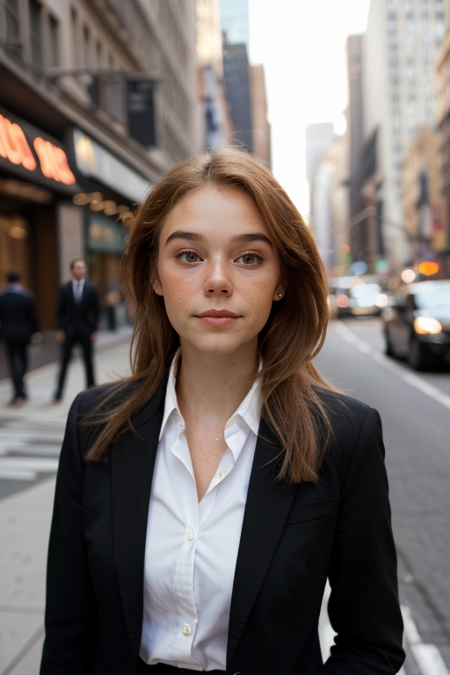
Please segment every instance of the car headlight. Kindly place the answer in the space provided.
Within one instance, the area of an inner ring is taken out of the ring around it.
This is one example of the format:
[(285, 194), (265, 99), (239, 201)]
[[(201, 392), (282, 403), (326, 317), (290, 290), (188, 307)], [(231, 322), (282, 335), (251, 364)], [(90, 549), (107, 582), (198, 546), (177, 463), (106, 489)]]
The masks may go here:
[(443, 329), (441, 323), (437, 320), (433, 318), (427, 317), (418, 317), (414, 322), (414, 328), (417, 333), (423, 335), (429, 334), (434, 335), (440, 333)]
[(375, 303), (379, 308), (386, 307), (388, 303), (388, 297), (385, 293), (381, 293), (377, 295), (376, 301)]

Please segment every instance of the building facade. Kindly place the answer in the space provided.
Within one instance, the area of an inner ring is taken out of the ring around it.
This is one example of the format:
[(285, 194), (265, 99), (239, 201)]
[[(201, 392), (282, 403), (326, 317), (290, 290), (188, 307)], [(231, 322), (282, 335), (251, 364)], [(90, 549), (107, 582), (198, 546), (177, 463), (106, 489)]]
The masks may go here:
[(445, 214), (444, 223), (441, 227), (442, 232), (437, 250), (442, 267), (443, 274), (450, 279), (450, 0), (445, 1), (445, 11), (446, 33), (437, 55), (435, 64), (436, 76), (436, 107), (437, 129), (437, 145), (440, 173), (441, 197), (445, 205)]
[(311, 187), (319, 163), (326, 154), (334, 141), (336, 136), (333, 122), (317, 123), (307, 125), (305, 129), (305, 148), (306, 176)]
[(223, 74), (223, 48), (219, 0), (197, 0), (197, 43), (198, 85), (199, 101), (202, 112), (202, 123), (201, 136), (204, 148), (217, 150), (233, 140), (234, 127), (225, 90)]
[(365, 143), (377, 133), (377, 180), (366, 186), (366, 190), (376, 202), (381, 204), (380, 216), (381, 220), (383, 244), (392, 272), (396, 271), (411, 258), (410, 246), (405, 233), (401, 196), (403, 168), (407, 149), (421, 127), (435, 128), (435, 89), (433, 64), (444, 34), (445, 14), (443, 0), (371, 0), (367, 29), (363, 39), (362, 59), (364, 98), (363, 114)]
[(178, 161), (200, 150), (200, 120), (197, 90), (196, 51), (196, 0), (130, 0), (126, 4), (115, 0), (0, 0), (0, 251), (0, 279), (11, 266), (20, 270), (24, 284), (35, 293), (43, 332), (55, 329), (58, 284), (68, 278), (70, 261), (78, 256), (87, 260), (90, 278), (97, 282), (104, 306), (118, 301), (122, 308), (118, 263), (126, 245), (127, 223), (134, 209), (155, 181)]

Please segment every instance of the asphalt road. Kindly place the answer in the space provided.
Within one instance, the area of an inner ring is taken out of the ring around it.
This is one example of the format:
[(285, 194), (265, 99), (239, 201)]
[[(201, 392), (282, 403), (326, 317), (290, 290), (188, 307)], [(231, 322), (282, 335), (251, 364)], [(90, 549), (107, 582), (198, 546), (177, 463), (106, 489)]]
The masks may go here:
[[(399, 561), (399, 582), (401, 603), (409, 609), (413, 620), (422, 644), (435, 646), (450, 672), (450, 594), (449, 571), (450, 535), (450, 373), (414, 373), (404, 363), (390, 359), (383, 354), (383, 340), (380, 320), (371, 318), (336, 321), (331, 324), (326, 343), (316, 362), (321, 374), (336, 387), (378, 409), (382, 417), (393, 519), (393, 526)], [(430, 673), (446, 672), (436, 662)], [(419, 672), (427, 672), (426, 666)]]

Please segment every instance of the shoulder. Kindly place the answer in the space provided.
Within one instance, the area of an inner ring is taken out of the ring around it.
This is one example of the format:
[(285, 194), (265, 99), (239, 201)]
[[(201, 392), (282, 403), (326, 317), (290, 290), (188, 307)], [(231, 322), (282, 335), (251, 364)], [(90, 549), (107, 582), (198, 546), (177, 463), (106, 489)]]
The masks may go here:
[(78, 417), (87, 418), (95, 414), (96, 410), (100, 408), (102, 413), (120, 404), (130, 397), (136, 386), (136, 383), (126, 380), (110, 383), (88, 389), (79, 393), (72, 404), (72, 408), (76, 413)]
[(375, 431), (378, 427), (381, 428), (380, 417), (378, 411), (366, 404), (352, 397), (336, 392), (317, 387), (315, 390), (326, 412), (329, 421), (334, 442), (341, 448), (346, 446), (354, 447), (359, 439), (363, 428), (367, 427)]

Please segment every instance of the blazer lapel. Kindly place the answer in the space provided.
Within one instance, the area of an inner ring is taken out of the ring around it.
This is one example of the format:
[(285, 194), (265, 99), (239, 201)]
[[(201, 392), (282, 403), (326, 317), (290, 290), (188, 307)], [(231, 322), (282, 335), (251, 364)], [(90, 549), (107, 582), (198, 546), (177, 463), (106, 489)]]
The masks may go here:
[(248, 491), (232, 594), (227, 653), (227, 664), (230, 662), (269, 568), (296, 492), (297, 485), (289, 486), (275, 478), (279, 467), (274, 459), (282, 449), (262, 417)]
[(130, 430), (122, 435), (112, 448), (111, 455), (112, 505), (114, 546), (118, 580), (125, 620), (135, 655), (138, 654), (141, 636), (143, 611), (143, 588), (145, 547), (150, 493), (159, 435), (163, 415), (165, 394), (167, 379), (166, 375), (149, 403), (132, 419), (138, 436)]

